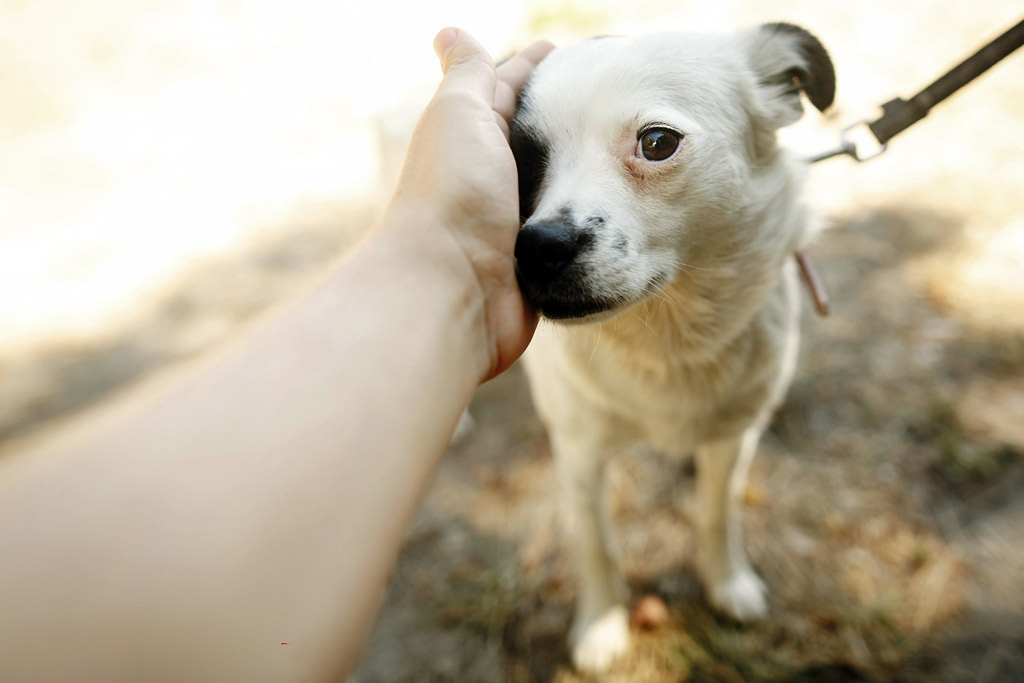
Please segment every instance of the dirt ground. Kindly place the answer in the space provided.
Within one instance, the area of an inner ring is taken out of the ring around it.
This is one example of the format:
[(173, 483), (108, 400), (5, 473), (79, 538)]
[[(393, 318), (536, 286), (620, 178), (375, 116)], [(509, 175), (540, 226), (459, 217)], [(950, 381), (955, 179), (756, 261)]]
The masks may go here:
[[(771, 615), (758, 625), (738, 626), (710, 613), (693, 570), (694, 473), (645, 452), (624, 453), (612, 464), (609, 487), (624, 572), (634, 600), (649, 593), (665, 599), (671, 619), (659, 629), (637, 633), (634, 653), (601, 681), (1024, 681), (1024, 136), (1024, 55), (1018, 55), (963, 98), (950, 102), (900, 139), (885, 157), (863, 167), (835, 159), (812, 169), (808, 194), (829, 228), (810, 251), (832, 297), (832, 315), (822, 320), (806, 304), (800, 365), (792, 389), (761, 444), (745, 498), (744, 520), (749, 556), (771, 590)], [(447, 454), (409, 536), (354, 683), (405, 681), (585, 681), (571, 668), (565, 644), (576, 589), (558, 523), (558, 495), (546, 436), (530, 404), (525, 378), (517, 367), (481, 388), (472, 406), (476, 427)], [(255, 314), (297, 290), (349, 244), (379, 207), (345, 204), (292, 223), (240, 250), (195, 266), (136, 315), (85, 341), (55, 341), (0, 357), (0, 460), (14, 450), (20, 437), (37, 435), (155, 369), (214, 346)], [(981, 21), (971, 2), (918, 25), (904, 21), (932, 7), (923, 1), (894, 15), (919, 59), (884, 64), (842, 27), (850, 21), (834, 13), (816, 25), (838, 61), (842, 98), (832, 117), (812, 124), (829, 135), (862, 112), (852, 106), (914, 91), (987, 30), (1020, 9), (1000, 0), (991, 5), (993, 21)]]

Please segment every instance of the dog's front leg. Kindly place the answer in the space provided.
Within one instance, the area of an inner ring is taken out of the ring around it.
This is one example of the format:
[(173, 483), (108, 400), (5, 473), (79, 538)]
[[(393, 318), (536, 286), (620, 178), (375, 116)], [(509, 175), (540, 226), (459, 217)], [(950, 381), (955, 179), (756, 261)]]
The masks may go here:
[(701, 543), (699, 568), (709, 600), (714, 607), (732, 618), (745, 621), (763, 617), (767, 612), (766, 587), (750, 566), (743, 547), (740, 495), (745, 486), (747, 472), (760, 436), (760, 429), (751, 426), (742, 436), (704, 443), (697, 449), (698, 483), (700, 502), (699, 526)]
[(629, 648), (628, 612), (619, 596), (622, 588), (611, 550), (610, 520), (604, 507), (603, 482), (608, 452), (567, 439), (553, 438), (552, 443), (556, 458), (565, 507), (564, 516), (567, 534), (573, 547), (578, 580), (578, 593), (575, 620), (569, 636), (574, 665), (582, 671), (599, 672), (607, 669), (615, 658)]

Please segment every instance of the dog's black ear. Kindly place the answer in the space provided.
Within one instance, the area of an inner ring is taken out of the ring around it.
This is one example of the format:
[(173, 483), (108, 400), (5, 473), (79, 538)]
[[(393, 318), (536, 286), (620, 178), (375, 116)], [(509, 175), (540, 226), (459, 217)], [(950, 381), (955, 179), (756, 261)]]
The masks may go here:
[(756, 73), (761, 87), (767, 90), (769, 124), (777, 128), (795, 122), (803, 113), (799, 94), (802, 90), (814, 106), (820, 111), (827, 109), (834, 101), (836, 82), (834, 67), (826, 50), (819, 40), (805, 29), (786, 23), (768, 23), (746, 33), (745, 40), (750, 64)]

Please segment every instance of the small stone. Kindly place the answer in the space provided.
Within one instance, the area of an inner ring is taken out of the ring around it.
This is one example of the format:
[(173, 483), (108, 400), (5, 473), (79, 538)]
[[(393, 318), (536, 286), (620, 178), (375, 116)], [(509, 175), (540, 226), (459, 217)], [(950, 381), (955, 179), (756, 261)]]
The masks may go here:
[(669, 613), (664, 601), (656, 595), (646, 595), (637, 602), (632, 611), (630, 621), (633, 626), (640, 630), (649, 630), (657, 628), (663, 625), (668, 621)]
[(766, 495), (764, 489), (749, 483), (744, 489), (743, 500), (745, 504), (752, 506), (759, 506), (765, 503)]

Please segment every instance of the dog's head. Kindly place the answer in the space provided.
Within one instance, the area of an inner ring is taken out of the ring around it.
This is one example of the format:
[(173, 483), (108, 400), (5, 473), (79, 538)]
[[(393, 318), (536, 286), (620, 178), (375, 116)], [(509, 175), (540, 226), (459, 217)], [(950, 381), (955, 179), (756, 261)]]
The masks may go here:
[(834, 67), (820, 42), (804, 30), (788, 24), (772, 24), (731, 36), (668, 34), (629, 38), (597, 38), (557, 50), (538, 66), (523, 93), (510, 135), (518, 167), (523, 226), (515, 248), (520, 280), (527, 301), (548, 318), (587, 321), (601, 318), (659, 292), (689, 266), (694, 276), (730, 271), (735, 278), (764, 281), (800, 239), (805, 220), (795, 203), (795, 165), (776, 148), (775, 131), (802, 116), (801, 90), (820, 111), (832, 103), (835, 87)]

